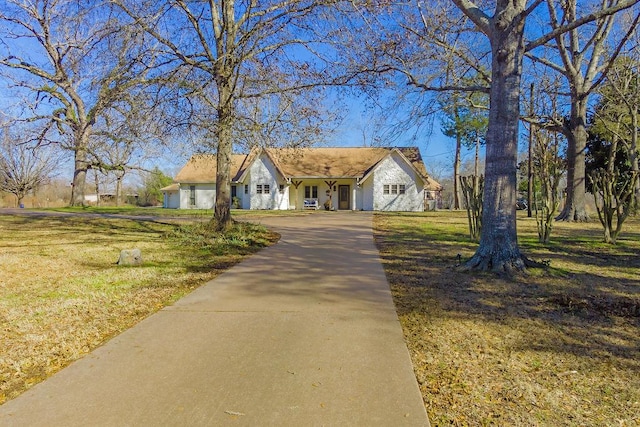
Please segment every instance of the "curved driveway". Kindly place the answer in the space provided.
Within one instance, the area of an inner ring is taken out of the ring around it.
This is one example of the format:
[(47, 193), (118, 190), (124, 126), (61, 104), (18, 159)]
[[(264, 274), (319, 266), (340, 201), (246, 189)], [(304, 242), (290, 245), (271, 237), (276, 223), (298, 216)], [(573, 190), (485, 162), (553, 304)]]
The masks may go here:
[(163, 309), (19, 397), (0, 406), (0, 426), (158, 425), (329, 426), (426, 426), (428, 421), (387, 283), (372, 237), (371, 213), (321, 212), (312, 215), (266, 218), (260, 221), (281, 233), (282, 241), (247, 259), (169, 307)]

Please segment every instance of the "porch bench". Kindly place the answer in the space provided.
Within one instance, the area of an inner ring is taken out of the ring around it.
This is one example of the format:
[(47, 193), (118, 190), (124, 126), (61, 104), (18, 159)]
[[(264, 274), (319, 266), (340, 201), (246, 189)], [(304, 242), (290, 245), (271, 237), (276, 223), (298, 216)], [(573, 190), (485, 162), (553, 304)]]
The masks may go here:
[(318, 199), (315, 199), (312, 198), (308, 199), (304, 199), (303, 204), (303, 208), (306, 209), (319, 209)]

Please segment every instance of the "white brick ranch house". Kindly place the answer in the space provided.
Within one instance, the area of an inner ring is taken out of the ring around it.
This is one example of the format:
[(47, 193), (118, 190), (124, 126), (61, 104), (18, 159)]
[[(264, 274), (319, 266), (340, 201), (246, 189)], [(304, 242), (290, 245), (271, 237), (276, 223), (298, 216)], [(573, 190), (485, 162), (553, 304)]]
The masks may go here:
[[(259, 149), (246, 154), (236, 154), (232, 155), (231, 184), (233, 207), (245, 209), (273, 209), (278, 210), (328, 207), (340, 210), (423, 211), (425, 207), (425, 199), (433, 200), (443, 188), (428, 176), (418, 148), (412, 147), (349, 148)], [(187, 208), (210, 209), (214, 207), (215, 195), (216, 155), (194, 155), (175, 177), (174, 184), (162, 189), (164, 196), (164, 208)]]

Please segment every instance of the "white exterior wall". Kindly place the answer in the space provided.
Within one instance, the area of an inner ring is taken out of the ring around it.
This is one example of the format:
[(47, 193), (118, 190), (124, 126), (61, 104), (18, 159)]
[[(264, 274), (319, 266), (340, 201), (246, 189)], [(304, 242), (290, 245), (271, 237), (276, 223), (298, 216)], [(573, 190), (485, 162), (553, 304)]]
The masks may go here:
[(163, 208), (176, 209), (180, 208), (180, 196), (179, 191), (165, 191), (163, 194)]
[(361, 183), (361, 209), (366, 211), (370, 211), (374, 210), (374, 198), (373, 194), (374, 188), (374, 181), (373, 177)]
[(276, 201), (276, 205), (275, 209), (282, 210), (288, 210), (289, 208), (289, 189), (290, 187), (286, 184), (284, 184), (284, 188), (282, 193), (280, 193), (279, 188), (280, 183), (279, 185), (278, 183), (278, 188), (276, 189), (277, 193), (275, 199)]
[(364, 210), (363, 205), (364, 190), (362, 185), (360, 184), (358, 180), (357, 179), (355, 184), (354, 182), (353, 192), (354, 202), (354, 209), (357, 210)]
[[(382, 161), (376, 168), (371, 179), (367, 180), (373, 183), (372, 193), (373, 201), (373, 210), (388, 211), (424, 211), (424, 206), (423, 183), (421, 178), (417, 176), (411, 167), (398, 155), (394, 153)], [(405, 184), (405, 194), (383, 194), (383, 185), (396, 185)]]
[[(333, 185), (336, 189), (333, 193), (332, 197), (334, 209), (339, 209), (339, 194), (341, 185), (349, 185), (349, 201), (348, 208), (342, 210), (353, 210), (357, 209), (357, 198), (356, 194), (357, 184), (357, 179), (346, 179), (330, 179), (337, 182)], [(324, 182), (325, 188), (328, 188)]]
[(321, 179), (301, 179), (302, 183), (299, 185), (296, 198), (296, 188), (292, 184), (289, 189), (289, 204), (297, 209), (303, 209), (303, 202), (305, 198), (305, 186), (317, 186), (317, 196), (319, 208), (324, 210), (324, 202), (329, 199), (325, 191), (329, 188)]
[(358, 202), (360, 197), (360, 194), (361, 190), (355, 182), (351, 189), (352, 193), (352, 206), (353, 210), (357, 210), (360, 209)]
[[(238, 183), (232, 183), (232, 195), (234, 185), (236, 189), (236, 196), (239, 202), (237, 208), (244, 209), (249, 209), (248, 205), (250, 201), (248, 194), (244, 195), (244, 189), (245, 185)], [(231, 201), (232, 205), (232, 209), (234, 206), (233, 197)]]
[[(188, 184), (181, 183), (180, 187), (179, 196), (180, 201), (179, 204), (181, 209), (187, 209), (191, 208), (190, 205), (190, 185)], [(196, 194), (196, 199), (197, 197), (197, 192)], [(197, 190), (197, 185), (196, 188)]]
[[(213, 209), (215, 204), (215, 184), (195, 184), (181, 183), (180, 188), (180, 208), (185, 209)], [(190, 206), (190, 187), (194, 184), (196, 195), (195, 199), (196, 205), (194, 206)]]
[[(248, 176), (242, 184), (237, 184), (237, 195), (240, 199), (240, 205), (241, 209), (250, 209), (251, 207), (250, 202), (251, 204), (251, 193), (250, 176)], [(245, 185), (249, 186), (248, 187), (248, 193), (245, 194)]]
[(292, 184), (291, 184), (288, 191), (289, 197), (289, 205), (290, 209), (295, 209), (299, 210), (303, 209), (303, 203), (302, 201), (304, 197), (304, 185), (302, 184), (299, 185), (298, 189)]
[[(249, 209), (288, 209), (289, 205), (289, 199), (287, 186), (285, 184), (284, 194), (280, 194), (278, 185), (286, 183), (278, 177), (278, 173), (274, 165), (270, 162), (266, 156), (262, 156), (251, 165), (245, 184), (249, 185)], [(270, 189), (269, 194), (257, 194), (257, 185), (269, 185)]]
[(359, 209), (359, 191), (357, 191), (356, 183), (356, 179), (332, 179), (301, 179), (302, 183), (299, 185), (296, 197), (296, 188), (292, 184), (289, 188), (289, 194), (288, 198), (291, 208), (302, 209), (305, 196), (305, 187), (308, 186), (310, 187), (317, 186), (318, 190), (317, 196), (319, 208), (324, 210), (324, 204), (329, 198), (327, 192), (329, 188), (325, 181), (337, 181), (334, 185), (336, 189), (331, 195), (333, 207), (337, 210), (339, 206), (339, 189), (340, 185), (349, 185), (349, 192), (350, 198), (348, 210)]

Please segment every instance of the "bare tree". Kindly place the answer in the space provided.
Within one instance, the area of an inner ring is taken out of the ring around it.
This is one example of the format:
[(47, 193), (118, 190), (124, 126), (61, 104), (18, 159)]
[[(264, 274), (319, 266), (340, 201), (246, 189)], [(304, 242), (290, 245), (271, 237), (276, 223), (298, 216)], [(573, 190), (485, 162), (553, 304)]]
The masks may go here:
[(136, 95), (134, 89), (144, 77), (151, 59), (135, 49), (142, 45), (135, 40), (137, 35), (128, 28), (120, 26), (102, 2), (84, 4), (71, 0), (36, 0), (29, 2), (14, 0), (1, 0), (0, 5), (0, 68), (12, 89), (20, 98), (21, 110), (17, 115), (16, 122), (38, 123), (42, 129), (33, 141), (39, 144), (57, 143), (74, 153), (74, 172), (71, 205), (84, 204), (84, 190), (87, 170), (92, 162), (89, 155), (92, 134), (97, 121), (107, 110), (117, 105), (121, 108)]
[[(202, 1), (168, 0), (144, 3), (124, 0), (113, 1), (159, 44), (157, 54), (166, 60), (163, 70), (175, 73), (177, 86), (182, 90), (190, 115), (187, 120), (190, 124), (200, 127), (203, 137), (211, 141), (217, 158), (216, 195), (214, 222), (217, 229), (225, 229), (230, 223), (230, 160), (236, 136), (256, 135), (263, 137), (270, 132), (299, 129), (302, 124), (318, 131), (321, 123), (314, 107), (317, 101), (310, 102), (313, 96), (323, 94), (311, 90), (327, 80), (331, 65), (323, 60), (316, 49), (323, 29), (313, 15), (322, 2), (299, 0), (267, 1), (263, 2), (234, 0), (222, 1)], [(312, 130), (300, 141), (304, 142), (316, 131)]]
[[(551, 33), (555, 33), (552, 49), (556, 52), (548, 52), (549, 48), (547, 44), (540, 44), (539, 54), (528, 53), (535, 60), (555, 70), (565, 78), (569, 89), (570, 107), (569, 120), (559, 123), (559, 128), (565, 135), (568, 141), (567, 152), (567, 163), (568, 167), (566, 204), (557, 219), (568, 221), (587, 221), (589, 217), (585, 207), (586, 195), (585, 157), (587, 112), (590, 96), (602, 81), (613, 62), (635, 30), (640, 16), (637, 12), (628, 19), (617, 19), (618, 15), (598, 13), (612, 8), (625, 7), (631, 2), (615, 0), (584, 4), (575, 0), (560, 2), (547, 0)], [(579, 25), (581, 18), (578, 12), (590, 9), (600, 16), (589, 25)], [(568, 26), (572, 26), (569, 31), (561, 31)]]
[(602, 107), (595, 110), (595, 118), (601, 127), (621, 144), (627, 152), (627, 156), (630, 163), (631, 171), (635, 172), (636, 178), (634, 189), (636, 203), (640, 203), (640, 170), (639, 166), (640, 146), (639, 142), (640, 122), (640, 53), (637, 48), (630, 54), (617, 58), (610, 70), (604, 83), (599, 89), (598, 93), (601, 97), (600, 103)]
[(632, 211), (634, 207), (634, 186), (637, 179), (637, 172), (632, 170), (628, 167), (619, 167), (618, 158), (621, 153), (618, 144), (620, 140), (619, 136), (615, 134), (610, 134), (608, 140), (601, 147), (600, 155), (604, 155), (604, 166), (591, 171), (588, 175), (589, 181), (595, 200), (599, 219), (603, 227), (605, 242), (615, 244), (624, 222)]
[(22, 206), (24, 197), (28, 194), (47, 182), (54, 174), (58, 165), (59, 159), (54, 156), (48, 147), (31, 147), (27, 144), (9, 136), (8, 132), (5, 132), (0, 146), (0, 190), (7, 192), (16, 196), (18, 206)]
[(112, 135), (102, 135), (98, 134), (94, 137), (101, 137), (101, 142), (92, 144), (92, 148), (90, 152), (91, 169), (93, 169), (97, 177), (98, 171), (106, 176), (113, 175), (115, 178), (115, 203), (118, 207), (122, 200), (122, 187), (124, 179), (128, 172), (133, 169), (142, 169), (142, 166), (135, 166), (134, 158), (135, 154), (135, 146), (125, 139)]
[[(475, 254), (466, 264), (467, 269), (493, 270), (498, 272), (524, 270), (528, 261), (521, 253), (517, 243), (516, 222), (516, 180), (520, 106), (520, 94), (523, 71), (523, 59), (528, 52), (543, 48), (566, 33), (570, 33), (583, 25), (594, 25), (616, 13), (637, 4), (637, 0), (606, 0), (600, 8), (584, 7), (582, 15), (549, 26), (547, 12), (542, 7), (545, 0), (507, 0), (485, 1), (461, 0), (435, 0), (429, 2), (405, 3), (373, 2), (352, 2), (360, 16), (359, 25), (377, 36), (364, 41), (359, 55), (353, 54), (354, 69), (360, 63), (366, 63), (371, 71), (382, 76), (382, 84), (403, 80), (404, 84), (424, 93), (450, 91), (484, 92), (489, 94), (490, 101), (489, 122), (486, 138), (485, 176), (480, 244)], [(526, 23), (543, 23), (528, 33), (524, 32)], [(474, 75), (480, 76), (471, 86), (464, 80)], [(550, 8), (557, 8), (558, 0), (546, 0)]]
[(533, 172), (538, 185), (533, 187), (539, 187), (533, 196), (533, 208), (535, 212), (539, 241), (543, 243), (549, 243), (556, 213), (559, 206), (559, 188), (560, 180), (564, 172), (565, 159), (561, 156), (560, 151), (564, 144), (564, 139), (559, 133), (534, 127), (534, 144), (532, 148), (533, 160)]
[(518, 125), (520, 114), (520, 93), (523, 59), (526, 52), (543, 45), (558, 36), (587, 23), (592, 22), (634, 5), (636, 1), (622, 1), (557, 26), (537, 39), (526, 44), (524, 31), (527, 19), (544, 0), (534, 0), (528, 4), (525, 0), (496, 0), (492, 16), (487, 13), (474, 2), (466, 0), (452, 0), (487, 37), (491, 46), (491, 79), (489, 125), (487, 135), (484, 196), (480, 244), (475, 254), (466, 264), (466, 268), (501, 271), (524, 270), (527, 260), (521, 253), (517, 241), (515, 208), (516, 202), (516, 184)]
[(637, 206), (636, 192), (638, 181), (637, 147), (638, 129), (638, 106), (634, 101), (638, 96), (638, 85), (637, 64), (629, 58), (619, 58), (605, 83), (600, 89), (601, 99), (595, 110), (592, 123), (589, 129), (587, 175), (592, 192), (594, 196), (599, 220), (603, 226), (605, 242), (615, 244), (624, 222)]
[(460, 184), (464, 199), (464, 204), (467, 212), (470, 237), (473, 241), (478, 241), (481, 235), (482, 223), (482, 201), (483, 195), (484, 177), (476, 174), (477, 175), (464, 176), (460, 176)]
[(157, 163), (156, 159), (162, 156), (162, 152), (168, 145), (164, 139), (172, 137), (167, 132), (174, 124), (166, 125), (160, 120), (162, 103), (150, 99), (155, 90), (138, 93), (124, 105), (116, 105), (103, 113), (97, 120), (94, 126), (88, 149), (88, 156), (90, 168), (100, 172), (104, 175), (115, 179), (115, 201), (118, 206), (122, 200), (122, 191), (124, 178), (129, 172), (137, 170), (143, 171), (147, 170), (146, 163)]
[[(394, 2), (378, 1), (348, 2), (352, 10), (347, 10), (341, 27), (336, 36), (343, 47), (341, 53), (344, 61), (353, 70), (373, 112), (386, 122), (381, 126), (380, 139), (388, 144), (399, 140), (417, 142), (426, 141), (445, 105), (453, 106), (455, 99), (460, 100), (459, 105), (470, 108), (475, 107), (471, 97), (486, 96), (490, 82), (488, 44), (479, 37), (479, 31), (473, 27), (450, 0), (433, 0), (428, 2)], [(439, 97), (431, 96), (433, 92), (439, 92)], [(455, 191), (457, 200), (459, 205), (459, 191)], [(459, 167), (459, 158), (453, 162)]]
[(536, 75), (536, 83), (531, 83), (528, 110), (528, 115), (522, 119), (528, 127), (527, 201), (528, 216), (533, 216), (534, 211), (538, 230), (539, 242), (548, 243), (553, 229), (554, 221), (561, 199), (559, 189), (560, 182), (566, 171), (566, 160), (563, 154), (566, 150), (566, 139), (556, 124), (562, 122), (562, 114), (558, 106), (559, 102), (558, 94), (562, 85), (562, 78), (543, 65)]

